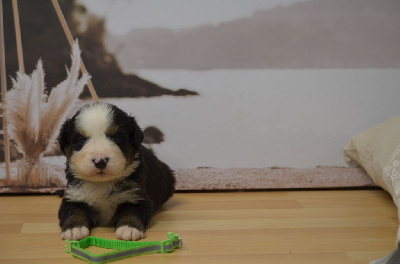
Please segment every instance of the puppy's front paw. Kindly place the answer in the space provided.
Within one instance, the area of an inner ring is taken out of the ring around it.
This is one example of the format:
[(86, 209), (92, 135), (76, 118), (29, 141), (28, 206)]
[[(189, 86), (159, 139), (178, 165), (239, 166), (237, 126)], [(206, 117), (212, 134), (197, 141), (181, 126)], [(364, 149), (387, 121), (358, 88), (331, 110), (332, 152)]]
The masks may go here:
[(85, 238), (89, 235), (89, 230), (87, 227), (81, 226), (82, 227), (77, 227), (70, 229), (64, 230), (66, 231), (61, 232), (61, 239), (66, 240), (79, 240)]
[(138, 240), (144, 238), (144, 232), (138, 230), (138, 229), (124, 225), (125, 226), (118, 227), (116, 230), (116, 235), (117, 239), (125, 240), (130, 241)]

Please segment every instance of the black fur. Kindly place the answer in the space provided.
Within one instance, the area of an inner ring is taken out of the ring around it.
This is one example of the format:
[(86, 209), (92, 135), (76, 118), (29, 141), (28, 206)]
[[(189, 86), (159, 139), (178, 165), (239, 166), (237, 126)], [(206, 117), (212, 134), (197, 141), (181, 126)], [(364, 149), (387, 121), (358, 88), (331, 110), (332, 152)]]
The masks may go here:
[[(117, 132), (107, 138), (117, 145), (126, 158), (128, 162), (135, 162), (139, 161), (139, 165), (133, 173), (127, 177), (120, 179), (114, 181), (114, 187), (111, 193), (107, 196), (102, 198), (106, 200), (113, 196), (116, 192), (122, 192), (136, 188), (136, 194), (139, 198), (133, 202), (122, 202), (117, 205), (115, 212), (110, 223), (116, 228), (123, 226), (133, 227), (144, 233), (154, 211), (156, 210), (171, 197), (175, 189), (175, 178), (172, 171), (166, 164), (161, 161), (149, 150), (141, 145), (143, 138), (143, 133), (133, 117), (130, 116), (115, 106), (111, 105), (113, 114), (112, 119), (114, 125), (118, 127)], [(79, 201), (72, 201), (66, 198), (68, 192), (67, 188), (59, 210), (58, 216), (60, 221), (60, 226), (62, 231), (83, 226), (91, 229), (99, 224), (99, 213), (96, 209), (85, 202)], [(66, 169), (67, 185), (69, 188), (73, 187), (83, 191), (81, 187), (85, 180), (78, 179), (70, 167), (70, 158), (75, 153), (80, 151), (88, 139), (79, 133), (76, 127), (76, 120), (82, 110), (81, 108), (71, 119), (67, 119), (62, 127), (59, 138), (59, 144), (61, 150), (67, 158)], [(91, 107), (93, 104), (85, 107)]]

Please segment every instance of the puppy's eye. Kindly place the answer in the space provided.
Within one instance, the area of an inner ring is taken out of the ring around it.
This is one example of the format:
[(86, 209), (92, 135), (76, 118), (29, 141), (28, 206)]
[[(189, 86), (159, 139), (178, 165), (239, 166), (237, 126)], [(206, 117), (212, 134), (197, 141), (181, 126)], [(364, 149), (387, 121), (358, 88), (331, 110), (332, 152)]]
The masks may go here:
[(73, 144), (74, 150), (78, 151), (79, 150), (84, 146), (87, 140), (88, 139), (82, 136), (80, 136), (76, 138), (73, 142)]

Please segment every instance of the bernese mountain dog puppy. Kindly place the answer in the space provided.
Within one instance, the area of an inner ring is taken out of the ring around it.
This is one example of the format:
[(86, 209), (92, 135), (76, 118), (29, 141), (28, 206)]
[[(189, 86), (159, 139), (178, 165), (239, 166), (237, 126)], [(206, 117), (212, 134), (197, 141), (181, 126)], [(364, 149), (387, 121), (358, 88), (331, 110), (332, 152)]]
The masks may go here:
[(165, 202), (171, 197), (175, 189), (175, 178), (172, 170), (149, 150), (142, 145), (143, 133), (136, 122), (135, 119), (114, 105), (106, 103), (94, 103), (82, 107), (72, 118), (67, 120), (63, 125), (58, 139), (61, 151), (67, 157), (66, 168), (67, 186), (58, 213), (62, 239), (77, 240), (87, 237), (91, 228), (99, 225), (104, 226), (111, 225), (115, 227), (116, 238), (123, 240), (135, 240), (144, 238), (145, 229), (153, 213)]

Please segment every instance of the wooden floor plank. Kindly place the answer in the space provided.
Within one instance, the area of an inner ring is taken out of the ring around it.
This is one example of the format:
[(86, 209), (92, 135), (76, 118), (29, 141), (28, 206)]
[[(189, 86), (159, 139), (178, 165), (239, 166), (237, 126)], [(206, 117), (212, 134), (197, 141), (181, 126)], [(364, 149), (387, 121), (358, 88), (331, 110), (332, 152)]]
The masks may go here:
[[(361, 264), (388, 254), (394, 248), (397, 225), (397, 211), (390, 196), (382, 190), (332, 190), (318, 191), (307, 191), (226, 192), (196, 193), (177, 193), (153, 218), (146, 234), (145, 241), (164, 240), (168, 231), (178, 233), (184, 241), (184, 246), (170, 254), (157, 254), (135, 257), (134, 261), (142, 263), (305, 263), (345, 263)], [(64, 242), (60, 239), (57, 215), (60, 197), (47, 195), (33, 196), (0, 196), (0, 263), (84, 263), (64, 252)], [(92, 235), (115, 239), (114, 229), (110, 227), (99, 227), (92, 230)], [(118, 261), (120, 263), (132, 263), (132, 259)]]

